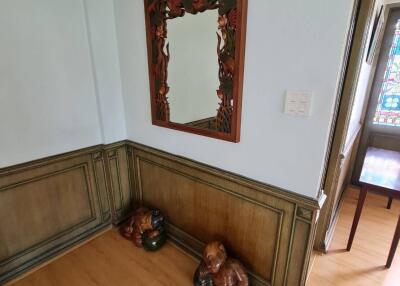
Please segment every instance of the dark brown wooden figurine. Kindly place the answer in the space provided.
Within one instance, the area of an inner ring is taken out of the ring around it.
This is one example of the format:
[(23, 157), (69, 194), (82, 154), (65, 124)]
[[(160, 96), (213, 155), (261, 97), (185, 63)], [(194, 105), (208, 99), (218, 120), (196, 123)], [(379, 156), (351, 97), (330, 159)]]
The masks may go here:
[(225, 249), (222, 243), (216, 241), (208, 244), (203, 253), (203, 257), (201, 262), (194, 275), (194, 285), (199, 286), (248, 286), (249, 284), (247, 273), (243, 266), (236, 260), (228, 257)]
[(120, 228), (120, 233), (126, 238), (133, 241), (137, 247), (142, 247), (148, 250), (152, 251), (157, 250), (162, 247), (166, 240), (166, 234), (164, 230), (164, 223), (165, 219), (159, 210), (155, 209), (151, 210), (145, 207), (140, 207), (136, 209), (129, 221)]

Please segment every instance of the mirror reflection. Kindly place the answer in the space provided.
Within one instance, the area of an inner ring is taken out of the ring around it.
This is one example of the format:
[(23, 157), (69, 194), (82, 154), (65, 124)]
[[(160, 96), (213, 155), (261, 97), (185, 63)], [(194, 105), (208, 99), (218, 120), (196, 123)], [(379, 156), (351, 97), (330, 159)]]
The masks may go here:
[(206, 11), (195, 15), (187, 13), (184, 17), (175, 18), (167, 20), (168, 32), (168, 40), (170, 59), (168, 66), (168, 81), (169, 89), (168, 98), (170, 109), (170, 121), (176, 123), (203, 128), (215, 129), (215, 122), (219, 106), (220, 100), (217, 95), (217, 91), (220, 84), (218, 74), (219, 69), (217, 51), (218, 38), (216, 34), (217, 31), (218, 9)]

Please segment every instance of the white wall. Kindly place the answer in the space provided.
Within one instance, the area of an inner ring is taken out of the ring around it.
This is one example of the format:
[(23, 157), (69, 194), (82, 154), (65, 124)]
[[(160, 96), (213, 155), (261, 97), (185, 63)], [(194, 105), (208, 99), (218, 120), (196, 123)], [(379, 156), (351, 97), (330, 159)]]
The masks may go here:
[(104, 135), (104, 143), (107, 144), (126, 139), (126, 133), (125, 118), (120, 75), (119, 60), (115, 26), (114, 9), (112, 0), (83, 0), (86, 6), (91, 52), (97, 91), (99, 107), (101, 116)]
[(118, 68), (118, 58), (111, 0), (88, 0), (86, 4), (81, 0), (0, 0), (0, 123), (0, 167), (3, 167), (73, 150), (125, 137), (124, 114)]
[[(319, 186), (325, 154), (352, 3), (347, 0), (326, 1), (316, 0), (249, 1), (249, 7), (241, 142), (236, 144), (157, 127), (151, 125), (143, 6), (143, 1), (114, 0), (114, 11), (111, 0), (1, 0), (0, 5), (0, 115), (0, 167), (7, 166), (104, 142), (108, 143), (126, 138), (209, 164), (315, 198)], [(308, 118), (293, 117), (282, 114), (284, 93), (286, 89), (311, 89), (315, 91), (313, 114)], [(112, 21), (115, 12), (116, 26)]]
[[(339, 76), (353, 1), (345, 0), (326, 1), (322, 0), (296, 1), (292, 0), (268, 1), (249, 1), (248, 22), (241, 142), (235, 144), (153, 126), (151, 121), (143, 5), (143, 1), (114, 0), (123, 92), (127, 124), (127, 131), (129, 139), (231, 171), (311, 197), (316, 197), (320, 183)], [(284, 93), (286, 89), (310, 89), (315, 91), (313, 114), (310, 118), (293, 117), (282, 114)]]

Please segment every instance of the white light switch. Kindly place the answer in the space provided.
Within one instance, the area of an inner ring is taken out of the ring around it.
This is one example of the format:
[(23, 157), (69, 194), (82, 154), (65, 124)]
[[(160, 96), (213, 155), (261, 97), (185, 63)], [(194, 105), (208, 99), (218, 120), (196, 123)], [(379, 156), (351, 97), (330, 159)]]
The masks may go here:
[(287, 114), (302, 116), (310, 116), (311, 114), (311, 105), (313, 96), (313, 92), (311, 91), (302, 91), (288, 90), (286, 93), (285, 100), (285, 104), (284, 113)]

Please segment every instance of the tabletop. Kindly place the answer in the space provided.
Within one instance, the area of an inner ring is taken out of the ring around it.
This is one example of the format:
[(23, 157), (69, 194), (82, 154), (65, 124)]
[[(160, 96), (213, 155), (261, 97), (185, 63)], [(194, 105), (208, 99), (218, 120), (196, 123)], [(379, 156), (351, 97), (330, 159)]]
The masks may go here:
[(366, 154), (363, 165), (360, 177), (360, 183), (363, 183), (397, 191), (400, 191), (400, 152), (392, 151), (388, 150), (369, 147)]

